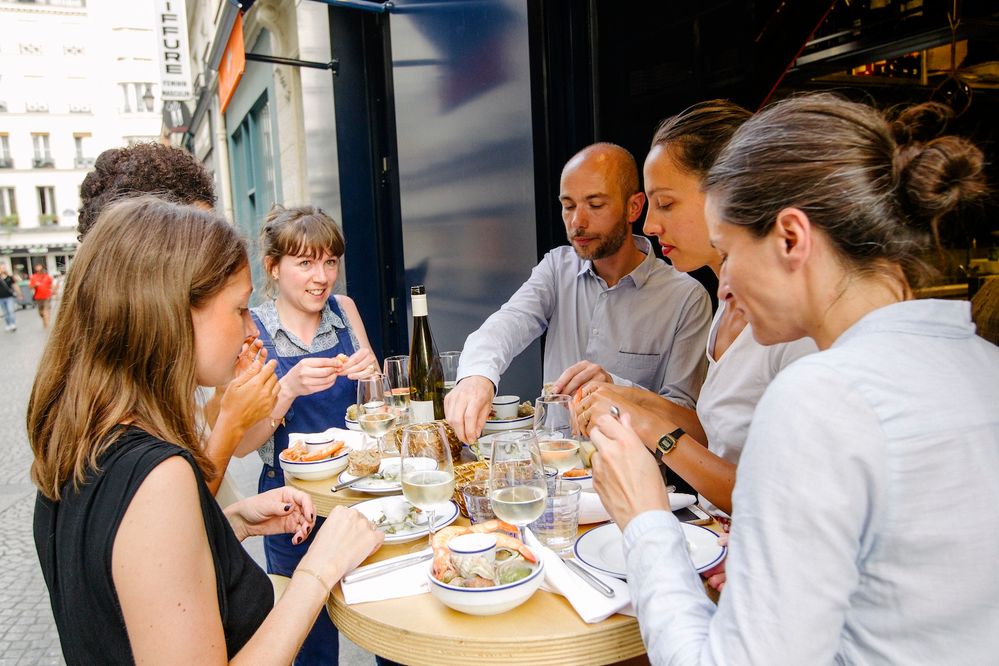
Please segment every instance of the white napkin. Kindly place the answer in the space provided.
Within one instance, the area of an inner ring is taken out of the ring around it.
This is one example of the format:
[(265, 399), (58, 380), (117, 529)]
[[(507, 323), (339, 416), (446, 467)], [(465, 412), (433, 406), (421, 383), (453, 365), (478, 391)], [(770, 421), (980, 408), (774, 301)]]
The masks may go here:
[[(341, 587), (345, 601), (348, 605), (352, 604), (406, 597), (418, 595), (429, 591), (426, 573), (430, 565), (431, 560), (424, 560), (399, 569), (364, 580), (351, 583), (342, 582)], [(414, 556), (410, 553), (404, 555), (380, 561), (376, 564), (387, 563)], [(362, 567), (354, 571), (363, 570)]]
[(344, 441), (346, 448), (353, 450), (359, 450), (364, 448), (365, 436), (364, 432), (357, 432), (333, 427), (319, 433), (289, 433), (288, 437), (290, 446), (294, 445), (297, 441), (303, 441), (307, 436), (318, 435), (324, 435), (331, 439), (336, 440)]
[[(615, 597), (609, 598), (604, 596), (578, 575), (570, 570), (552, 550), (542, 545), (529, 529), (526, 530), (527, 544), (545, 565), (545, 580), (543, 588), (566, 597), (577, 613), (587, 623), (598, 623), (616, 612), (635, 616), (626, 582), (597, 572), (587, 567), (588, 571), (615, 590)], [(576, 560), (577, 564), (585, 567), (583, 563)]]
[[(603, 505), (599, 496), (594, 490), (584, 489), (580, 496), (580, 507), (579, 524), (589, 524), (609, 521), (611, 518)], [(669, 498), (671, 510), (676, 511), (694, 504), (698, 500), (694, 495), (681, 493), (670, 493)]]

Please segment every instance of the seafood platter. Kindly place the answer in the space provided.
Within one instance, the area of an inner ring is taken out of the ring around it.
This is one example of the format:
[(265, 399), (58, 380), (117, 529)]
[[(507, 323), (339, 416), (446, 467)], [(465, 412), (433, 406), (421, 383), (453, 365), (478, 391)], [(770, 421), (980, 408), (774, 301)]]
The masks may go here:
[(436, 533), (433, 540), (433, 559), (427, 571), (430, 593), (448, 607), (461, 612), (474, 615), (493, 615), (505, 612), (526, 602), (544, 581), (544, 563), (521, 541), (517, 528), (500, 520), (490, 520), (469, 526), (449, 526)]

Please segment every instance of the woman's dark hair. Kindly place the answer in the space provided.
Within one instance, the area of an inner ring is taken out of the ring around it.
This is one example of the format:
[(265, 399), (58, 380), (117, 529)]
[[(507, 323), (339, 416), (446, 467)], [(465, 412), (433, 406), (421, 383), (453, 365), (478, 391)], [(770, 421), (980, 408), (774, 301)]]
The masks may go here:
[(940, 219), (963, 204), (986, 195), (983, 153), (967, 140), (954, 136), (928, 138), (928, 128), (942, 129), (944, 108), (939, 105), (918, 105), (899, 114), (892, 125), (874, 108), (825, 93), (793, 97), (773, 104), (745, 122), (722, 151), (705, 180), (705, 189), (715, 198), (723, 221), (744, 226), (760, 238), (770, 232), (780, 210), (790, 207), (802, 210), (830, 239), (843, 259), (858, 270), (877, 271), (888, 261), (899, 265), (910, 285), (916, 285), (926, 270), (919, 256), (926, 245), (928, 230), (935, 233)]
[(740, 126), (752, 116), (751, 112), (727, 100), (716, 99), (694, 104), (678, 114), (664, 120), (655, 131), (652, 141), (652, 147), (660, 145), (669, 149), (669, 155), (681, 169), (702, 179), (706, 176), (722, 149)]
[(80, 187), (81, 206), (78, 218), (78, 239), (82, 241), (105, 207), (120, 199), (141, 194), (165, 195), (169, 200), (184, 204), (204, 204), (214, 206), (216, 199), (212, 177), (192, 155), (181, 149), (155, 143), (139, 143), (128, 147), (109, 149), (99, 155), (91, 172), (87, 174)]

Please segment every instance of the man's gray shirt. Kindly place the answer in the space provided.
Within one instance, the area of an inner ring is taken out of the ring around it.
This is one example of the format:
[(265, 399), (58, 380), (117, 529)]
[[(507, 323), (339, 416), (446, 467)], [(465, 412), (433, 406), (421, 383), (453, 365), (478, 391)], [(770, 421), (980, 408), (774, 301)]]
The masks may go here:
[(643, 386), (677, 403), (693, 407), (705, 374), (706, 362), (704, 351), (711, 320), (710, 297), (698, 282), (653, 255), (650, 242), (645, 237), (633, 236), (635, 244), (646, 256), (640, 265), (611, 288), (595, 272), (591, 261), (579, 258), (572, 246), (561, 246), (547, 253), (518, 291), (476, 331), (467, 337), (460, 360), (457, 380), (473, 375), (485, 376), (498, 386), (500, 377), (519, 353), (547, 330), (542, 381), (553, 382), (568, 367), (584, 359), (598, 364), (612, 375), (616, 384)]

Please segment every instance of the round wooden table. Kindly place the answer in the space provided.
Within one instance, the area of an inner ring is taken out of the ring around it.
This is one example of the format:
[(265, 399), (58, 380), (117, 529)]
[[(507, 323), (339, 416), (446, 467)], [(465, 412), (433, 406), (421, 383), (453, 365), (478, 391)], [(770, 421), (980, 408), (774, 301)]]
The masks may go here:
[[(612, 664), (637, 658), (633, 663), (648, 663), (636, 618), (617, 614), (599, 623), (587, 624), (581, 620), (567, 600), (561, 596), (540, 589), (524, 604), (503, 614), (492, 616), (475, 616), (453, 611), (429, 594), (346, 606), (338, 584), (327, 602), (328, 612), (341, 633), (360, 646), (383, 657), (412, 666), (450, 664), (466, 664), (507, 666), (518, 665)], [(384, 546), (369, 559), (368, 563), (411, 552), (414, 543)], [(467, 519), (460, 518), (458, 524), (467, 524)]]
[(334, 493), (330, 490), (338, 483), (337, 474), (327, 479), (316, 481), (304, 481), (285, 474), (285, 484), (302, 490), (310, 496), (319, 515), (326, 518), (335, 506), (351, 506), (361, 501), (371, 499), (378, 496), (355, 491), (349, 488)]

